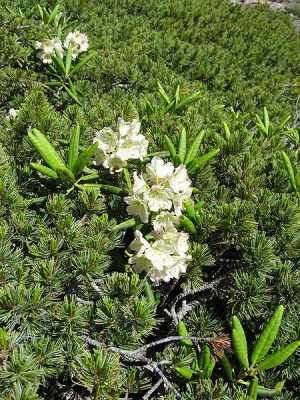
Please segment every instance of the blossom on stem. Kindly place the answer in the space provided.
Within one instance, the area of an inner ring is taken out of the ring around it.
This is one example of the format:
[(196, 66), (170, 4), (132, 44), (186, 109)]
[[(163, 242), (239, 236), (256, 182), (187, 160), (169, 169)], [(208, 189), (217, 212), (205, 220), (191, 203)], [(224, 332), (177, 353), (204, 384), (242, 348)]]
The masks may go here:
[(136, 119), (131, 122), (127, 122), (120, 118), (118, 120), (118, 132), (113, 131), (110, 127), (106, 127), (96, 133), (94, 140), (94, 143), (98, 143), (98, 148), (95, 155), (95, 165), (102, 165), (106, 168), (109, 168), (111, 173), (118, 172), (127, 165), (128, 160), (137, 159), (143, 160), (147, 153), (148, 142), (143, 135), (139, 133), (141, 125)]
[[(140, 217), (140, 207), (137, 206), (142, 202), (143, 208), (148, 207), (148, 213), (144, 212), (144, 216), (151, 213), (158, 213), (162, 211), (173, 211), (177, 216), (181, 215), (184, 201), (190, 198), (192, 194), (192, 190), (191, 181), (188, 176), (185, 165), (179, 165), (176, 169), (171, 162), (164, 162), (164, 160), (158, 157), (154, 157), (146, 167), (146, 172), (140, 175), (134, 174), (134, 185), (129, 195), (123, 199), (128, 205), (127, 210), (128, 214)], [(148, 220), (142, 220), (142, 222), (148, 222)], [(136, 209), (133, 204), (137, 205)]]
[(65, 49), (68, 49), (70, 45), (72, 49), (72, 57), (74, 61), (79, 55), (80, 54), (87, 51), (89, 47), (88, 38), (86, 34), (82, 33), (77, 30), (73, 31), (75, 32), (70, 32), (66, 37), (64, 41), (64, 45)]
[[(174, 225), (165, 225), (166, 228), (159, 231), (153, 231), (150, 236), (154, 239), (151, 243), (145, 239), (140, 231), (135, 231), (135, 238), (130, 245), (129, 249), (134, 252), (129, 259), (129, 264), (132, 264), (137, 272), (146, 272), (149, 276), (151, 280), (156, 282), (162, 280), (167, 282), (174, 278), (178, 279), (181, 274), (186, 272), (187, 264), (191, 258), (187, 253), (188, 251), (188, 234), (186, 233), (177, 231)], [(170, 221), (172, 219), (171, 215), (164, 215), (163, 219)]]
[(44, 64), (51, 64), (53, 61), (53, 57), (57, 54), (62, 57), (63, 57), (64, 51), (61, 41), (57, 38), (53, 38), (55, 39), (47, 39), (42, 42), (36, 42), (35, 46), (38, 51), (39, 49), (39, 57)]
[(16, 118), (18, 113), (19, 113), (19, 110), (12, 108), (10, 108), (8, 112), (7, 117), (9, 119), (14, 119)]

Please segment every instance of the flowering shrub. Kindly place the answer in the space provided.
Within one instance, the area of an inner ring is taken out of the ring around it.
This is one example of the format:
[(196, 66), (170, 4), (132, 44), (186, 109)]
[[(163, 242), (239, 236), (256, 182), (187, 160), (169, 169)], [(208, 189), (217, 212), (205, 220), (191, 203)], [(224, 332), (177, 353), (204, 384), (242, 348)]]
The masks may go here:
[(74, 61), (81, 53), (82, 53), (87, 51), (89, 47), (87, 35), (79, 32), (78, 30), (74, 32), (70, 32), (66, 37), (63, 43), (59, 38), (47, 39), (42, 42), (36, 42), (35, 46), (38, 51), (39, 49), (39, 56), (41, 60), (44, 64), (51, 64), (55, 56), (62, 58), (69, 48), (71, 49), (71, 56)]
[[(63, 41), (58, 37), (50, 39), (46, 39), (42, 42), (38, 41), (35, 43), (35, 47), (38, 51), (38, 56), (44, 64), (48, 65), (48, 73), (53, 76), (54, 79), (49, 81), (46, 86), (55, 87), (60, 87), (64, 88), (71, 98), (81, 105), (79, 98), (80, 93), (71, 79), (71, 76), (80, 70), (94, 55), (94, 53), (92, 53), (78, 63), (74, 64), (80, 55), (81, 54), (88, 51), (89, 47), (88, 39), (87, 35), (77, 30), (73, 32), (69, 32)], [(58, 21), (56, 25), (57, 32), (61, 37), (61, 31), (62, 29)], [(60, 15), (57, 13), (56, 17)]]
[[(133, 184), (129, 195), (123, 198), (128, 205), (126, 209), (128, 214), (137, 217), (144, 224), (148, 223), (150, 218), (153, 229), (150, 234), (151, 244), (143, 236), (139, 230), (135, 231), (135, 238), (129, 247), (134, 253), (129, 259), (129, 264), (132, 264), (137, 272), (145, 271), (152, 281), (169, 281), (173, 278), (179, 278), (180, 274), (186, 272), (187, 263), (191, 258), (188, 254), (188, 234), (178, 231), (175, 226), (179, 224), (179, 217), (182, 213), (184, 201), (191, 198), (192, 190), (191, 183), (184, 165), (180, 165), (175, 169), (172, 163), (166, 162), (159, 157), (153, 157), (151, 161), (145, 168), (145, 173), (138, 175), (137, 171), (133, 172)], [(147, 153), (148, 142), (143, 135), (139, 134), (141, 125), (137, 120), (125, 122), (122, 118), (118, 118), (118, 132), (114, 132), (111, 128), (107, 127), (96, 133), (94, 141), (98, 146), (95, 158), (95, 163), (110, 169), (111, 172), (120, 172), (127, 164), (128, 160), (143, 160)]]

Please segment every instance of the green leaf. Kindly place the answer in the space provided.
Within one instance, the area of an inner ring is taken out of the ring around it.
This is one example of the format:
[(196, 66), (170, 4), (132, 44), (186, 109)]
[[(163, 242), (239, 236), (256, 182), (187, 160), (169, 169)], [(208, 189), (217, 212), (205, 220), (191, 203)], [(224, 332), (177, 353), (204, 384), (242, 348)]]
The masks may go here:
[(76, 161), (73, 168), (74, 175), (77, 176), (89, 163), (91, 159), (94, 155), (98, 147), (98, 145), (97, 143), (93, 143), (87, 148), (83, 151), (81, 152)]
[(281, 304), (276, 310), (271, 318), (267, 323), (259, 338), (254, 347), (252, 352), (251, 359), (252, 366), (263, 359), (268, 352), (277, 336), (280, 326), (283, 314), (284, 308)]
[(145, 158), (147, 161), (147, 162), (151, 161), (151, 158), (157, 156), (163, 158), (168, 157), (170, 155), (169, 151), (159, 151), (157, 152), (153, 152), (148, 154)]
[(51, 23), (59, 12), (59, 5), (56, 5), (49, 16), (48, 23), (49, 24)]
[(75, 102), (81, 106), (82, 106), (82, 104), (79, 99), (76, 92), (75, 92), (73, 87), (68, 88), (66, 85), (63, 85), (64, 88), (69, 95)]
[(247, 369), (249, 368), (248, 351), (247, 341), (246, 338), (244, 330), (241, 323), (237, 317), (233, 315), (232, 320), (232, 341), (233, 345), (234, 353), (240, 362), (243, 367)]
[(97, 172), (93, 172), (87, 175), (85, 175), (79, 178), (77, 182), (87, 181), (91, 180), (96, 179), (98, 178), (98, 174)]
[(100, 184), (100, 187), (101, 191), (117, 195), (123, 196), (127, 194), (128, 193), (121, 188), (116, 186), (104, 184)]
[(166, 113), (172, 109), (173, 109), (175, 104), (175, 100), (172, 100), (168, 106), (163, 110), (163, 113)]
[(112, 231), (116, 232), (119, 231), (124, 231), (130, 228), (132, 228), (136, 226), (136, 222), (134, 218), (131, 218), (119, 224), (114, 226), (112, 229)]
[(180, 102), (180, 85), (178, 85), (176, 89), (175, 98), (175, 108), (177, 107)]
[(67, 51), (66, 59), (65, 63), (65, 67), (66, 75), (68, 75), (70, 71), (72, 63), (72, 53), (73, 55), (72, 47), (73, 46), (69, 45)]
[[(257, 390), (257, 397), (270, 398), (280, 395), (284, 386), (285, 381), (281, 381), (277, 383), (273, 389), (267, 388), (261, 385), (258, 385)], [(240, 383), (247, 386), (249, 388), (251, 382), (246, 381), (248, 382), (242, 381), (240, 379)]]
[(77, 72), (93, 58), (97, 53), (94, 50), (87, 55), (81, 59), (81, 61), (72, 68), (69, 74), (69, 77)]
[(37, 171), (45, 175), (54, 179), (57, 179), (58, 177), (57, 173), (54, 170), (43, 165), (38, 163), (30, 163), (30, 166)]
[(132, 184), (129, 172), (127, 168), (123, 168), (122, 174), (123, 172), (124, 179), (126, 183), (128, 191), (131, 191), (132, 187)]
[(76, 84), (73, 82), (71, 82), (70, 85), (70, 87), (74, 93), (78, 96), (81, 96), (81, 98), (84, 94), (77, 84)]
[[(180, 336), (184, 336), (185, 337), (190, 336), (187, 330), (185, 323), (183, 321), (179, 321), (177, 328), (179, 337)], [(187, 346), (192, 346), (193, 344), (191, 340), (189, 339), (184, 339), (180, 340), (180, 343)]]
[(192, 200), (191, 199), (187, 199), (186, 201), (185, 199), (183, 206), (184, 204), (184, 209), (187, 214), (188, 218), (190, 219), (194, 219), (196, 214), (195, 211), (194, 204)]
[(59, 86), (61, 85), (61, 82), (59, 81), (51, 80), (53, 81), (48, 81), (47, 84), (44, 85), (50, 90), (52, 90), (51, 86), (52, 87)]
[(258, 365), (261, 369), (265, 370), (276, 367), (283, 363), (296, 351), (300, 344), (300, 340), (299, 340), (290, 344), (283, 348), (278, 351), (271, 354), (258, 363)]
[(199, 132), (192, 144), (190, 149), (187, 154), (185, 159), (184, 164), (187, 165), (195, 159), (199, 150), (200, 146), (205, 134), (205, 131), (203, 130)]
[(44, 14), (43, 10), (40, 5), (37, 5), (37, 6), (40, 16), (41, 19), (44, 20)]
[(55, 53), (55, 57), (54, 55), (53, 60), (54, 61), (58, 69), (65, 75), (66, 73), (65, 65), (64, 64), (63, 59), (59, 52), (56, 49)]
[(227, 377), (230, 381), (233, 381), (233, 369), (231, 364), (228, 358), (225, 353), (224, 354), (221, 360), (220, 361), (223, 369)]
[(62, 180), (64, 180), (68, 181), (73, 182), (75, 181), (75, 177), (72, 171), (66, 167), (63, 167), (56, 170), (58, 177)]
[(260, 115), (256, 114), (257, 124), (257, 125), (260, 129), (265, 135), (268, 135), (268, 126), (265, 125), (266, 120), (265, 119), (265, 112), (264, 114), (264, 123), (262, 120), (259, 116)]
[(166, 135), (165, 134), (165, 139), (166, 145), (170, 154), (171, 159), (174, 161), (176, 160), (177, 156), (175, 147), (173, 143), (170, 138)]
[(73, 130), (72, 132), (69, 146), (68, 159), (67, 165), (69, 169), (73, 170), (75, 164), (78, 158), (79, 151), (80, 135), (80, 127), (78, 123), (77, 125)]
[(227, 141), (230, 139), (231, 133), (229, 128), (226, 122), (224, 120), (223, 124), (225, 132), (225, 136)]
[(189, 380), (191, 379), (193, 374), (194, 374), (194, 371), (191, 369), (187, 367), (176, 367), (175, 369), (178, 373), (184, 377)]
[(59, 168), (64, 168), (65, 164), (64, 163), (55, 149), (50, 143), (47, 139), (45, 135), (36, 129), (33, 129), (29, 132), (28, 137), (29, 141), (49, 167), (55, 171)]
[(178, 151), (178, 155), (179, 161), (182, 165), (184, 162), (184, 161), (186, 154), (186, 130), (187, 129), (183, 128), (181, 133), (179, 142)]
[(192, 369), (196, 372), (200, 372), (199, 363), (199, 359), (198, 361), (197, 357), (193, 357), (192, 365)]
[[(197, 194), (201, 193), (201, 190), (199, 188), (193, 187), (192, 188), (192, 193)], [(203, 203), (204, 205), (204, 202)]]
[(268, 112), (266, 107), (264, 107), (264, 123), (266, 131), (266, 134), (270, 133), (269, 132), (270, 122)]
[(193, 222), (187, 217), (183, 215), (180, 218), (180, 224), (183, 229), (189, 233), (194, 234), (198, 231), (197, 230)]
[(99, 190), (101, 189), (101, 185), (97, 184), (81, 184), (75, 183), (74, 186), (75, 186), (79, 189), (87, 192), (90, 191)]
[(220, 149), (215, 149), (210, 151), (198, 158), (192, 163), (188, 166), (189, 172), (194, 173), (198, 170), (204, 168), (210, 160), (217, 156), (220, 151)]
[(254, 378), (251, 382), (248, 389), (247, 396), (247, 400), (255, 400), (257, 399), (258, 391), (258, 379), (256, 378)]
[(204, 345), (199, 358), (199, 368), (201, 372), (201, 376), (204, 377), (204, 375), (208, 368), (210, 364), (211, 359), (211, 355), (209, 347), (207, 344), (204, 344)]
[(145, 280), (145, 292), (147, 297), (149, 301), (154, 303), (156, 302), (154, 294), (152, 287), (147, 280), (146, 282)]
[(276, 384), (274, 389), (267, 388), (263, 386), (259, 385), (258, 384), (258, 389), (257, 391), (258, 397), (269, 398), (275, 397), (280, 395), (284, 386), (285, 381), (281, 381)]
[(172, 102), (171, 101), (164, 89), (160, 82), (158, 81), (157, 80), (158, 89), (160, 94), (165, 101), (168, 105)]
[(287, 154), (283, 151), (281, 153), (282, 155), (286, 170), (287, 171), (290, 182), (294, 190), (297, 191), (297, 186), (295, 178), (294, 170), (290, 160)]
[(178, 112), (182, 111), (185, 107), (197, 101), (202, 97), (202, 93), (200, 91), (195, 93), (190, 96), (187, 97), (176, 106), (175, 107), (175, 111)]
[(209, 364), (205, 370), (203, 376), (203, 377), (207, 379), (207, 378), (211, 378), (211, 376), (213, 372), (214, 368), (216, 364), (216, 361), (215, 360), (211, 355)]
[(204, 201), (200, 200), (198, 200), (195, 204), (195, 205), (194, 207), (197, 212), (201, 210), (201, 208), (202, 210), (205, 203)]
[(297, 192), (300, 192), (300, 170), (298, 170), (295, 176), (295, 181)]

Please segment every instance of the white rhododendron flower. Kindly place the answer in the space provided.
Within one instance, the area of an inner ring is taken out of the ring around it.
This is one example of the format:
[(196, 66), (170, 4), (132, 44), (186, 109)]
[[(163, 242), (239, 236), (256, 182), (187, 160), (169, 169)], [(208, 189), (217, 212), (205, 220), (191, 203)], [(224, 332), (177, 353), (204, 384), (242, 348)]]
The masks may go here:
[[(154, 157), (146, 167), (146, 172), (140, 175), (134, 174), (134, 184), (131, 193), (123, 200), (128, 204), (127, 211), (129, 215), (140, 217), (140, 207), (136, 208), (132, 206), (133, 202), (137, 203), (138, 200), (148, 207), (148, 215), (152, 212), (157, 213), (164, 211), (173, 211), (177, 216), (181, 215), (184, 201), (190, 198), (192, 194), (192, 190), (191, 181), (188, 176), (185, 165), (181, 165), (176, 168), (169, 162), (164, 162), (164, 160), (158, 157)], [(143, 222), (149, 222), (144, 218)], [(145, 217), (147, 213), (144, 212), (143, 216)]]
[(168, 212), (166, 211), (162, 211), (161, 213), (156, 216), (152, 223), (154, 230), (157, 234), (159, 234), (163, 231), (170, 231), (177, 232), (176, 227), (179, 223), (179, 218), (173, 213)]
[(179, 256), (180, 256), (184, 257), (188, 250), (188, 238), (189, 238), (188, 234), (184, 232), (174, 231), (165, 231), (156, 241), (156, 247), (166, 252), (173, 253)]
[[(140, 231), (135, 231), (135, 238), (128, 248), (134, 252), (129, 259), (129, 263), (132, 264), (137, 272), (146, 272), (152, 281), (158, 281), (162, 280), (167, 282), (174, 278), (178, 279), (181, 274), (186, 272), (187, 264), (191, 258), (187, 253), (188, 251), (188, 234), (176, 230), (173, 224), (169, 225), (167, 224), (173, 219), (171, 214), (169, 215), (166, 214), (161, 218), (167, 221), (166, 228), (158, 232), (154, 230), (151, 234), (151, 236), (155, 240), (151, 243), (144, 238)], [(152, 225), (157, 226), (157, 222)], [(171, 230), (167, 229), (171, 226)]]
[(136, 232), (135, 230), (135, 239), (132, 241), (130, 245), (130, 249), (134, 251), (138, 254), (142, 254), (146, 249), (150, 247), (150, 245), (148, 241), (144, 239), (144, 238), (141, 232), (137, 230)]
[(171, 177), (170, 176), (169, 183), (171, 188), (174, 193), (191, 193), (191, 182), (188, 176), (186, 168), (184, 165), (179, 165), (175, 170)]
[(143, 135), (139, 133), (141, 125), (136, 119), (131, 122), (127, 122), (120, 118), (118, 120), (118, 132), (113, 131), (110, 127), (106, 127), (96, 133), (94, 140), (94, 143), (98, 143), (98, 149), (95, 155), (95, 163), (98, 165), (102, 165), (106, 168), (109, 168), (111, 173), (120, 171), (127, 165), (127, 161), (131, 159), (138, 159), (143, 160), (147, 153), (148, 142)]
[(147, 164), (146, 169), (146, 174), (148, 182), (154, 184), (162, 183), (170, 179), (173, 173), (174, 169), (173, 163), (169, 162), (165, 163), (164, 160), (159, 157), (153, 157), (150, 164)]
[(89, 47), (88, 39), (87, 35), (76, 30), (77, 31), (71, 32), (65, 37), (64, 44), (65, 50), (66, 48), (67, 50), (70, 45), (72, 49), (72, 57), (74, 61), (78, 56), (80, 54), (87, 51)]
[(39, 50), (39, 56), (41, 60), (44, 64), (51, 64), (56, 53), (63, 57), (64, 52), (61, 41), (57, 38), (53, 38), (55, 39), (47, 39), (42, 42), (36, 42), (35, 48)]
[(12, 108), (10, 108), (8, 112), (7, 118), (10, 119), (14, 119), (16, 118), (19, 111), (19, 110)]
[(170, 193), (161, 185), (153, 185), (149, 191), (147, 197), (148, 204), (150, 211), (154, 212), (158, 212), (161, 210), (170, 210), (172, 206), (172, 203)]
[(149, 212), (148, 207), (146, 202), (142, 199), (138, 197), (130, 196), (132, 197), (126, 197), (125, 200), (128, 204), (127, 209), (128, 214), (138, 216), (142, 223), (147, 223), (149, 219)]

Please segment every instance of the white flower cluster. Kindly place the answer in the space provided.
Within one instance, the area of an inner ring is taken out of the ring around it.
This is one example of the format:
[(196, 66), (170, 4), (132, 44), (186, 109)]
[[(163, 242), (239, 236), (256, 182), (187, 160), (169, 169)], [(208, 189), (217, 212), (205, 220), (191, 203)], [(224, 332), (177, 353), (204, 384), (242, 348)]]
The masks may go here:
[(158, 281), (162, 280), (166, 282), (173, 278), (178, 279), (180, 274), (186, 272), (187, 264), (190, 259), (188, 253), (188, 234), (177, 230), (176, 226), (178, 225), (183, 206), (184, 201), (190, 198), (192, 193), (192, 187), (185, 166), (181, 165), (175, 168), (173, 164), (165, 161), (158, 157), (154, 157), (149, 164), (146, 165), (146, 173), (139, 175), (134, 172), (134, 182), (132, 190), (129, 196), (124, 199), (127, 204), (127, 211), (129, 215), (138, 216), (143, 223), (147, 223), (151, 214), (156, 215), (152, 222), (153, 230), (150, 235), (151, 241), (146, 240), (142, 235), (140, 231), (135, 231), (135, 238), (129, 246), (130, 250), (134, 252), (129, 261), (138, 272), (145, 271), (149, 274), (150, 279), (154, 281)]
[(134, 184), (131, 193), (123, 200), (128, 204), (127, 211), (129, 215), (138, 216), (143, 223), (148, 223), (150, 212), (158, 213), (163, 210), (172, 211), (178, 216), (181, 215), (184, 201), (191, 197), (192, 191), (191, 181), (188, 176), (185, 165), (179, 165), (176, 169), (171, 162), (164, 162), (164, 160), (158, 157), (153, 157), (150, 164), (147, 164), (145, 173), (140, 175), (134, 172)]
[(93, 141), (99, 145), (95, 155), (95, 165), (102, 165), (106, 168), (109, 168), (111, 173), (118, 172), (127, 165), (127, 161), (131, 159), (138, 159), (142, 160), (145, 155), (147, 154), (148, 142), (143, 135), (139, 133), (141, 125), (136, 119), (131, 122), (127, 122), (120, 118), (118, 120), (118, 132), (113, 131), (110, 127), (106, 127), (96, 133), (96, 136)]
[(44, 64), (51, 64), (53, 60), (53, 57), (57, 54), (62, 57), (70, 45), (72, 49), (72, 57), (74, 61), (80, 53), (87, 51), (89, 47), (87, 35), (78, 31), (74, 31), (69, 33), (66, 37), (63, 43), (59, 38), (47, 39), (42, 42), (36, 42), (35, 46), (39, 51), (39, 56)]
[(36, 49), (40, 50), (39, 52), (39, 56), (41, 60), (44, 64), (51, 64), (52, 62), (53, 57), (56, 53), (60, 55), (62, 57), (64, 53), (64, 50), (61, 42), (59, 38), (56, 38), (52, 39), (47, 39), (42, 42), (36, 42), (36, 46), (35, 44)]
[[(153, 157), (150, 163), (146, 165), (145, 172), (139, 175), (135, 171), (133, 175), (134, 180), (131, 192), (123, 199), (127, 204), (127, 213), (139, 218), (142, 223), (148, 223), (151, 219), (152, 229), (148, 241), (138, 229), (135, 233), (135, 238), (129, 247), (131, 253), (129, 261), (138, 273), (144, 271), (149, 275), (150, 279), (156, 282), (162, 280), (166, 282), (173, 278), (178, 279), (181, 273), (186, 273), (187, 264), (191, 258), (188, 254), (188, 234), (177, 229), (184, 202), (192, 196), (192, 186), (185, 165), (180, 165), (175, 168), (173, 164), (158, 157)], [(94, 141), (98, 146), (95, 156), (95, 165), (102, 165), (113, 173), (120, 171), (126, 166), (129, 160), (138, 159), (142, 160), (147, 155), (148, 141), (140, 132), (141, 124), (136, 119), (129, 123), (119, 117), (116, 132), (111, 127), (106, 127), (96, 133)]]
[(19, 112), (19, 110), (12, 108), (10, 108), (8, 112), (7, 118), (10, 119), (15, 119), (17, 116)]
[(152, 243), (145, 239), (140, 231), (135, 231), (135, 238), (129, 246), (130, 250), (134, 252), (129, 259), (129, 263), (132, 264), (137, 272), (146, 271), (152, 281), (156, 282), (161, 280), (168, 282), (173, 278), (178, 279), (181, 273), (186, 273), (187, 264), (191, 257), (187, 254), (188, 250), (188, 234), (177, 230), (178, 218), (174, 213), (167, 212), (163, 212), (157, 216), (153, 222), (153, 230), (151, 234), (152, 239)]
[(64, 46), (67, 50), (70, 45), (72, 48), (72, 58), (75, 59), (79, 56), (78, 55), (82, 53), (87, 51), (89, 47), (88, 39), (87, 35), (76, 30), (77, 31), (71, 32), (66, 36), (64, 43)]

